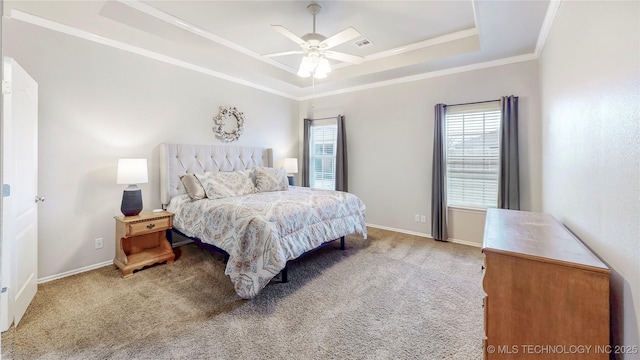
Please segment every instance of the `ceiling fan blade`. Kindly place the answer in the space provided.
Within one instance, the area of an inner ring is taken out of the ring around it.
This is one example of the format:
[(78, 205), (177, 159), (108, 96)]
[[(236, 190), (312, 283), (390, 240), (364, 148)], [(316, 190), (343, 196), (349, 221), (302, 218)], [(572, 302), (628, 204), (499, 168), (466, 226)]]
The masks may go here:
[(324, 54), (325, 57), (332, 59), (355, 64), (360, 64), (364, 62), (364, 58), (362, 57), (357, 56), (333, 51), (325, 51)]
[(273, 57), (289, 55), (304, 54), (304, 51), (300, 50), (296, 50), (294, 51), (290, 51), (275, 53), (265, 54), (261, 56), (268, 57)]
[(324, 47), (325, 49), (329, 49), (333, 47), (360, 36), (361, 35), (354, 27), (349, 27), (341, 32), (330, 37), (326, 39), (320, 43), (320, 47)]
[(305, 45), (307, 41), (305, 41), (296, 35), (294, 34), (283, 26), (279, 25), (272, 25), (273, 28), (281, 34), (295, 42), (301, 46)]

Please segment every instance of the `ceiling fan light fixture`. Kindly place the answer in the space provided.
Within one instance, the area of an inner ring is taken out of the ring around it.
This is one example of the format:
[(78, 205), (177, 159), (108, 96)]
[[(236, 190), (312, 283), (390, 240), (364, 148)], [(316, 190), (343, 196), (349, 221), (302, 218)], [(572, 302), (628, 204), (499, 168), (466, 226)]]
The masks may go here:
[(316, 72), (321, 72), (326, 74), (327, 73), (331, 72), (331, 68), (329, 63), (327, 59), (323, 57), (324, 58), (321, 58), (316, 69)]
[(317, 79), (327, 78), (327, 73), (331, 71), (330, 65), (327, 59), (322, 55), (315, 52), (312, 52), (303, 57), (297, 75), (301, 77), (309, 77), (312, 75)]
[(363, 62), (364, 58), (357, 56), (328, 50), (362, 35), (355, 28), (350, 27), (328, 38), (316, 32), (316, 15), (321, 11), (321, 6), (313, 1), (306, 7), (313, 17), (313, 32), (299, 37), (281, 25), (271, 25), (275, 30), (296, 43), (300, 48), (300, 50), (283, 52), (264, 55), (270, 57), (281, 56), (295, 54), (305, 54), (299, 68), (297, 75), (301, 77), (308, 77), (312, 75), (316, 78), (325, 78), (331, 70), (327, 57), (334, 60), (358, 64)]
[(317, 79), (323, 79), (327, 77), (327, 73), (321, 72), (317, 70), (314, 73), (314, 78)]
[(311, 76), (311, 72), (301, 67), (298, 71), (297, 74), (297, 76), (301, 77), (306, 78)]
[(297, 75), (301, 77), (310, 77), (316, 66), (315, 65), (314, 59), (308, 56), (304, 56), (300, 65)]

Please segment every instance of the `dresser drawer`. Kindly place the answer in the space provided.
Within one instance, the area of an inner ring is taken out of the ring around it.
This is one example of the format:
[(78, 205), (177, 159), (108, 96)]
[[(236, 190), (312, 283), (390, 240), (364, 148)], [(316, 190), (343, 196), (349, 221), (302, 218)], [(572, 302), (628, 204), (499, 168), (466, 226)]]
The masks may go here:
[(131, 222), (127, 224), (126, 236), (134, 236), (142, 234), (171, 228), (172, 224), (171, 217), (170, 217), (156, 219), (140, 221), (136, 222)]

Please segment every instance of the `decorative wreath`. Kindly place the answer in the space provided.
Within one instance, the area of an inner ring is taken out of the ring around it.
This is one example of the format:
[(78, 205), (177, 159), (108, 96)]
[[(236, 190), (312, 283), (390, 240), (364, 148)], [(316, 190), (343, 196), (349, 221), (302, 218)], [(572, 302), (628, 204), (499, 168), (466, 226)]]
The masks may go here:
[[(239, 111), (234, 107), (230, 107), (220, 106), (218, 115), (213, 118), (215, 124), (213, 128), (214, 133), (225, 142), (232, 142), (238, 140), (244, 129), (244, 125), (245, 119), (243, 113)], [(235, 117), (237, 124), (237, 128), (233, 131), (229, 132), (225, 131), (226, 120), (231, 116)]]

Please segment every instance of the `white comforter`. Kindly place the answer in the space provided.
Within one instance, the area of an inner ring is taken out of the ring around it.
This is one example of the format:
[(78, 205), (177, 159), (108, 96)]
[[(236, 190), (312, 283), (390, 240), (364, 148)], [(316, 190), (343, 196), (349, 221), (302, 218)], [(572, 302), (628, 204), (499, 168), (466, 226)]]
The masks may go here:
[(284, 268), (288, 260), (294, 259), (326, 242), (354, 233), (361, 233), (366, 239), (365, 204), (355, 195), (343, 192), (311, 189), (302, 187), (291, 187), (286, 191), (267, 192), (213, 200), (208, 199), (191, 201), (187, 195), (176, 196), (171, 201), (167, 210), (175, 214), (173, 226), (188, 236), (199, 238), (203, 242), (217, 246), (230, 254), (225, 273), (229, 276), (238, 295), (243, 298), (252, 298), (263, 288)]

